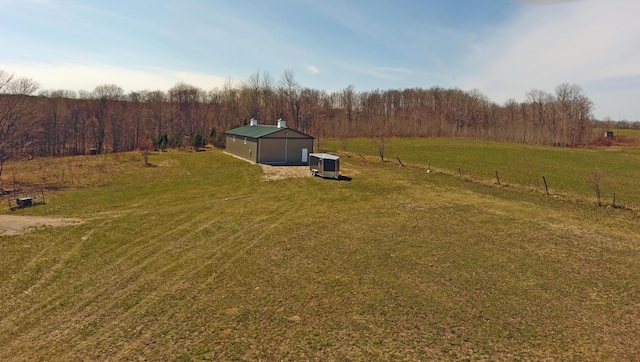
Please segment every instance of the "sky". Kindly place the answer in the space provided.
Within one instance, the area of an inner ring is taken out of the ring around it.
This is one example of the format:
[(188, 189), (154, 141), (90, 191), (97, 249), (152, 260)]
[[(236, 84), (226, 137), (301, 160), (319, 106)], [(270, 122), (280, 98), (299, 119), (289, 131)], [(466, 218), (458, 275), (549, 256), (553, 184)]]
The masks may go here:
[(601, 119), (640, 121), (640, 0), (154, 0), (0, 0), (0, 69), (38, 82), (42, 90), (62, 89), (92, 91), (97, 85), (116, 84), (126, 92), (145, 90), (168, 90), (180, 81), (209, 91), (230, 84), (237, 86), (257, 73), (270, 75), (277, 83), (286, 71), (292, 71), (300, 86), (332, 92), (352, 86), (358, 91), (440, 87), (479, 91), (500, 105), (510, 99), (524, 103), (527, 92), (536, 89), (552, 93), (563, 83), (578, 84), (594, 104), (594, 116)]

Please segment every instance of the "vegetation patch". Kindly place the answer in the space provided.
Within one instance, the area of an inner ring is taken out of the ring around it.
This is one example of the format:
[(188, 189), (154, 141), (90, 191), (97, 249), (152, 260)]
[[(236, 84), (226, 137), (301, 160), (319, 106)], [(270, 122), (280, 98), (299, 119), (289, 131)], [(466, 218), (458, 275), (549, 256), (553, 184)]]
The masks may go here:
[[(43, 228), (17, 236), (0, 235), (3, 271), (0, 275), (0, 360), (135, 360), (150, 357), (161, 360), (634, 360), (640, 359), (640, 245), (636, 211), (615, 209), (523, 189), (476, 182), (438, 170), (474, 169), (453, 161), (475, 157), (464, 152), (485, 147), (444, 140), (433, 149), (448, 148), (459, 156), (445, 167), (445, 158), (437, 162), (428, 146), (391, 139), (391, 151), (405, 163), (381, 162), (377, 154), (357, 149), (341, 158), (343, 170), (353, 177), (350, 183), (307, 177), (262, 182), (262, 169), (218, 151), (150, 153), (148, 162), (159, 167), (146, 167), (140, 155), (122, 155), (120, 160), (107, 158), (107, 167), (118, 165), (117, 171), (105, 173), (96, 165), (96, 175), (77, 180), (80, 186), (50, 192), (46, 206), (17, 211), (13, 215), (76, 218), (84, 222), (61, 228)], [(7, 163), (5, 172), (21, 177), (18, 168), (26, 165)], [(503, 183), (516, 183), (507, 175), (527, 172), (504, 169)], [(550, 150), (533, 148), (529, 153), (536, 157)], [(569, 167), (568, 157), (558, 159), (560, 169)], [(434, 172), (428, 173), (424, 160), (431, 160)], [(474, 171), (476, 179), (484, 179), (482, 171)], [(623, 159), (629, 154), (615, 153), (611, 156)], [(54, 161), (37, 158), (34, 163)]]
[[(640, 170), (637, 166), (640, 161), (640, 147), (614, 147), (595, 149), (583, 149), (525, 145), (523, 144), (465, 139), (456, 140), (443, 138), (429, 139), (420, 139), (395, 138), (387, 140), (387, 162), (400, 166), (399, 160), (405, 165), (421, 168), (427, 172), (440, 172), (466, 180), (513, 189), (527, 190), (548, 194), (552, 196), (597, 203), (597, 194), (593, 179), (597, 175), (602, 204), (612, 206), (616, 195), (615, 205), (636, 209), (640, 209), (640, 190), (636, 185), (636, 180), (640, 179)], [(368, 139), (354, 139), (347, 141), (327, 141), (322, 144), (324, 148), (333, 151), (345, 152), (350, 157), (371, 162), (380, 162), (376, 143)]]

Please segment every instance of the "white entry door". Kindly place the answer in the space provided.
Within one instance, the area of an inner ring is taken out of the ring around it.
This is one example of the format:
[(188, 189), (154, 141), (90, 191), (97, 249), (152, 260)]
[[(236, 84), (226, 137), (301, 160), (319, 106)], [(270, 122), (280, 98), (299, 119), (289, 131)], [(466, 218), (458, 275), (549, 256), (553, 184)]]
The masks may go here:
[(307, 148), (303, 148), (302, 151), (302, 162), (304, 163), (308, 162), (308, 150)]

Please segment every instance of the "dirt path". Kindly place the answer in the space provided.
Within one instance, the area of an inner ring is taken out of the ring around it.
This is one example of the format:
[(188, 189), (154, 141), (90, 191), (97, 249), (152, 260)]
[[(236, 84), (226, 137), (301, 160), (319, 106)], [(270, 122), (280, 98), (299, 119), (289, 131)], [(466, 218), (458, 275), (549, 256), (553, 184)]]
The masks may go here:
[(298, 178), (311, 177), (310, 170), (308, 166), (273, 166), (261, 164), (260, 165), (263, 171), (263, 176), (261, 177), (265, 180), (277, 180), (291, 178)]
[(83, 222), (79, 219), (67, 218), (40, 217), (34, 216), (0, 215), (0, 235), (18, 235), (27, 232), (32, 229), (45, 226), (49, 226), (58, 227), (70, 225), (77, 225)]

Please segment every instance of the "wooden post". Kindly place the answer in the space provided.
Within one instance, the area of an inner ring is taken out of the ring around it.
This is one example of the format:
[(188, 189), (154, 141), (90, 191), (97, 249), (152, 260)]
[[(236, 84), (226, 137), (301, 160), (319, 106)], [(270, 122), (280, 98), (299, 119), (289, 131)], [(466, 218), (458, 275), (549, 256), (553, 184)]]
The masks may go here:
[(13, 194), (12, 198), (15, 199), (16, 199), (18, 195), (17, 190), (17, 185), (15, 173), (13, 175)]
[(616, 195), (614, 192), (613, 197), (612, 207), (616, 208)]
[(495, 172), (497, 180), (497, 183), (500, 187), (501, 185), (501, 184), (499, 176), (497, 169)]
[(545, 177), (543, 176), (542, 176), (545, 188), (545, 189), (547, 196), (549, 196), (549, 192), (547, 182)]
[(462, 173), (460, 168), (458, 169), (459, 173), (459, 176), (462, 177)]
[(398, 156), (397, 159), (403, 168), (404, 166), (405, 168), (405, 166), (399, 158)]

